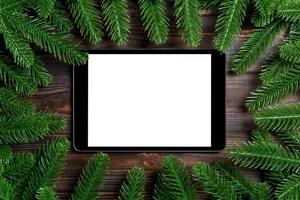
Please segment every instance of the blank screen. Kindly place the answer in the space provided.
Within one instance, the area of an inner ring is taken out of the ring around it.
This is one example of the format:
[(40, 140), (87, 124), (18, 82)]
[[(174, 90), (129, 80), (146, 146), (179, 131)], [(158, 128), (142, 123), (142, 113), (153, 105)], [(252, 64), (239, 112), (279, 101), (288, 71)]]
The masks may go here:
[(211, 147), (211, 54), (90, 54), (88, 66), (88, 147)]

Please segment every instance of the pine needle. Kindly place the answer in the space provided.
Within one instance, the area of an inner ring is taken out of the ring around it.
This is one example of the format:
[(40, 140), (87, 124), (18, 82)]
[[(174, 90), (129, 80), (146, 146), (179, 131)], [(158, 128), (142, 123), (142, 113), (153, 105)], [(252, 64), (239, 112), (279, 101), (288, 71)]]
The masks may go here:
[(47, 86), (53, 81), (53, 77), (52, 76), (45, 68), (41, 60), (39, 60), (36, 56), (34, 64), (28, 69), (28, 73), (29, 75), (35, 83), (39, 86), (43, 86), (43, 87)]
[(264, 65), (260, 75), (260, 78), (264, 84), (279, 81), (285, 78), (283, 77), (286, 75), (287, 75), (292, 68), (300, 68), (300, 66), (290, 62), (284, 60), (280, 58), (279, 54), (275, 53), (277, 54), (273, 55), (269, 62), (265, 65)]
[(57, 0), (44, 0), (40, 1), (38, 0), (36, 3), (38, 15), (41, 17), (45, 18), (49, 16), (52, 12), (54, 8), (55, 2)]
[(47, 21), (58, 29), (58, 31), (60, 31), (64, 33), (70, 33), (70, 32), (73, 28), (73, 24), (70, 20), (70, 19), (66, 17), (69, 14), (64, 10), (62, 9), (60, 5), (55, 5), (55, 6), (51, 13), (47, 19)]
[(300, 151), (300, 132), (298, 131), (287, 131), (285, 132), (278, 132), (277, 134), (287, 147), (291, 149), (298, 150)]
[(202, 18), (200, 11), (200, 5), (198, 0), (175, 0), (175, 4), (174, 4), (176, 20), (177, 27), (180, 31), (183, 40), (187, 41), (187, 46), (193, 48), (198, 47), (202, 38), (202, 29), (203, 25)]
[(192, 178), (189, 175), (183, 163), (179, 160), (178, 160), (173, 156), (165, 156), (162, 161), (163, 167), (161, 173), (163, 180), (163, 182), (166, 186), (169, 192), (171, 199), (176, 200), (195, 200), (197, 199), (197, 195), (196, 190), (192, 182)]
[(50, 187), (42, 187), (44, 188), (40, 188), (37, 193), (36, 198), (38, 200), (59, 200), (59, 199), (54, 190)]
[(10, 184), (7, 180), (2, 177), (0, 177), (0, 199), (7, 200), (14, 200), (15, 198), (15, 190), (13, 186), (13, 185)]
[(168, 189), (164, 183), (163, 178), (161, 173), (158, 173), (154, 187), (153, 198), (153, 200), (172, 200), (172, 199), (169, 193)]
[(300, 130), (300, 103), (295, 103), (297, 104), (284, 104), (273, 108), (271, 107), (262, 110), (255, 113), (254, 117), (255, 121), (256, 124), (260, 127), (267, 130), (279, 132), (286, 131)]
[(0, 159), (2, 162), (2, 164), (5, 164), (9, 162), (13, 157), (12, 151), (10, 147), (11, 146), (5, 145), (0, 145)]
[(222, 2), (224, 1), (222, 0), (199, 0), (201, 10), (202, 9), (217, 10)]
[(291, 62), (295, 62), (300, 63), (300, 56), (298, 52), (300, 51), (300, 23), (294, 23), (291, 28), (289, 32), (289, 36), (287, 40), (285, 42), (280, 48), (280, 57), (284, 59)]
[(37, 159), (36, 163), (31, 172), (27, 177), (28, 183), (25, 188), (25, 189), (22, 193), (21, 200), (30, 200), (34, 199), (36, 195), (36, 191), (40, 188), (46, 186), (52, 187), (53, 186), (59, 172), (63, 167), (64, 163), (70, 144), (70, 142), (66, 139), (56, 139), (41, 147), (38, 151), (36, 155), (36, 159)]
[(282, 3), (280, 3), (277, 10), (277, 14), (281, 17), (286, 20), (295, 22), (296, 21), (300, 20), (300, 1), (294, 0), (289, 0), (287, 1), (282, 1)]
[(223, 52), (223, 53), (231, 47), (237, 36), (241, 30), (241, 27), (245, 17), (246, 16), (247, 6), (250, 2), (247, 0), (226, 0), (221, 3), (221, 4), (219, 8), (220, 13), (217, 20), (215, 30), (216, 28), (217, 35), (215, 39), (215, 45), (219, 51)]
[(281, 76), (279, 81), (279, 79), (274, 82), (272, 82), (264, 84), (259, 88), (252, 92), (250, 97), (248, 97), (246, 104), (247, 107), (249, 111), (254, 111), (256, 110), (275, 103), (293, 94), (295, 94), (300, 86), (300, 68), (293, 68), (286, 74)]
[(299, 199), (300, 197), (300, 174), (295, 174), (291, 175), (282, 181), (282, 182), (278, 188), (275, 193), (275, 195), (278, 200), (295, 199)]
[(254, 25), (256, 27), (262, 28), (272, 23), (273, 21), (274, 23), (275, 18), (275, 14), (271, 15), (261, 16), (257, 14), (255, 15), (253, 15), (251, 19), (251, 21)]
[(108, 165), (109, 159), (107, 155), (99, 153), (99, 154), (94, 155), (88, 162), (81, 173), (78, 181), (76, 186), (75, 187), (74, 192), (71, 197), (71, 200), (96, 200), (98, 195), (101, 194), (99, 190), (102, 186), (104, 182), (105, 175)]
[(275, 143), (265, 142), (244, 142), (239, 146), (229, 150), (229, 157), (233, 160), (236, 165), (243, 167), (258, 169), (276, 171), (285, 171), (296, 172), (300, 170), (300, 154), (296, 153), (284, 148), (280, 145)]
[(281, 0), (277, 1), (263, 0), (256, 0), (254, 1), (256, 9), (258, 10), (261, 16), (269, 16), (274, 14), (276, 10), (278, 5)]
[(238, 75), (243, 73), (246, 72), (249, 67), (257, 61), (260, 57), (272, 44), (277, 35), (284, 30), (285, 30), (286, 26), (286, 25), (280, 22), (275, 22), (270, 24), (264, 28), (258, 29), (255, 30), (247, 41), (243, 43), (241, 47), (239, 52), (234, 56), (232, 67), (233, 72)]
[(206, 193), (210, 194), (214, 199), (225, 200), (235, 200), (237, 199), (237, 195), (234, 191), (234, 187), (227, 181), (215, 170), (205, 163), (197, 163), (197, 164), (193, 166), (193, 170), (194, 176), (203, 186)]
[(128, 35), (130, 31), (130, 18), (128, 14), (128, 9), (127, 2), (124, 0), (103, 0), (101, 5), (103, 12), (104, 19), (106, 27), (106, 31), (107, 30), (110, 37), (115, 44), (119, 46), (124, 45), (127, 43), (128, 39)]
[(8, 115), (18, 115), (22, 114), (33, 113), (35, 109), (33, 104), (30, 101), (22, 99), (18, 96), (16, 92), (10, 89), (2, 88), (0, 88), (0, 113)]
[(97, 9), (97, 5), (94, 0), (68, 0), (69, 8), (74, 19), (76, 24), (80, 31), (80, 34), (91, 43), (95, 44), (101, 41), (102, 39), (103, 34), (101, 30), (102, 26), (101, 18), (100, 17), (100, 13)]
[(117, 199), (120, 200), (144, 200), (144, 196), (145, 178), (145, 174), (143, 169), (139, 168), (134, 168), (130, 170), (129, 171), (126, 180), (122, 185), (120, 191), (120, 193)]
[(139, 6), (141, 13), (141, 17), (143, 24), (144, 27), (150, 40), (151, 41), (158, 45), (166, 42), (168, 35), (168, 20), (166, 14), (166, 4), (164, 0), (139, 0)]
[[(214, 170), (215, 168), (225, 179), (225, 180), (229, 182), (229, 184), (233, 186), (235, 192), (239, 193), (241, 195), (246, 199), (250, 199), (255, 200), (259, 199), (262, 200), (267, 200), (271, 199), (270, 196), (270, 189), (268, 185), (264, 183), (261, 183), (255, 182), (246, 177), (245, 175), (240, 172), (235, 168), (224, 162), (220, 162), (213, 166)], [(217, 183), (216, 182), (216, 187), (218, 187)]]

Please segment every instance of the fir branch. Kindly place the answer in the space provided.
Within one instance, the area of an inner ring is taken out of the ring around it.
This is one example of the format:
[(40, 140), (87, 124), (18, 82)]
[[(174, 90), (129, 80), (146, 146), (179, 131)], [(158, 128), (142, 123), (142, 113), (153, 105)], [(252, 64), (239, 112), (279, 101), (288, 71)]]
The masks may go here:
[(286, 20), (295, 22), (296, 21), (300, 20), (300, 1), (296, 0), (289, 0), (287, 1), (282, 1), (282, 3), (280, 3), (277, 10), (277, 14), (281, 17)]
[(37, 161), (28, 177), (28, 184), (22, 194), (22, 198), (21, 199), (25, 200), (29, 200), (34, 199), (37, 190), (42, 187), (47, 186), (51, 187), (53, 186), (59, 172), (63, 167), (65, 158), (69, 149), (70, 143), (67, 139), (56, 139), (41, 147), (38, 151), (36, 155)]
[(55, 5), (55, 1), (57, 0), (44, 0), (40, 1), (34, 0), (32, 1), (36, 1), (36, 9), (39, 16), (43, 18), (47, 18), (52, 12), (54, 8)]
[(199, 0), (200, 8), (202, 9), (217, 10), (222, 2), (224, 1), (222, 0)]
[(2, 33), (6, 47), (11, 53), (14, 57), (14, 61), (19, 65), (26, 68), (30, 67), (33, 64), (34, 60), (34, 55), (33, 51), (27, 42), (22, 39), (19, 34), (16, 33), (10, 25), (6, 22), (4, 17), (0, 14), (0, 33)]
[(225, 200), (235, 200), (237, 199), (237, 195), (234, 191), (234, 187), (227, 181), (215, 170), (205, 163), (197, 163), (197, 164), (193, 166), (193, 172), (196, 179), (200, 182), (201, 182), (204, 188), (205, 192), (211, 195), (214, 199)]
[(28, 73), (29, 75), (35, 83), (39, 86), (43, 86), (43, 87), (47, 86), (52, 82), (53, 78), (51, 74), (49, 74), (49, 72), (45, 68), (41, 60), (39, 60), (36, 56), (34, 64), (28, 69)]
[(10, 66), (0, 60), (0, 81), (1, 81), (10, 88), (14, 89), (17, 92), (23, 95), (30, 95), (34, 94), (37, 90), (37, 86), (28, 76), (27, 70), (18, 68), (15, 66)]
[(25, 188), (23, 188), (26, 183), (25, 184), (28, 175), (31, 171), (35, 163), (35, 158), (33, 154), (29, 153), (18, 153), (7, 163), (4, 166), (4, 170), (3, 177), (6, 178), (9, 182), (13, 184), (16, 190), (16, 195), (21, 195), (20, 192)]
[[(248, 199), (257, 200), (257, 199), (264, 200), (262, 199), (269, 200), (270, 198), (270, 189), (268, 185), (264, 183), (261, 183), (255, 182), (246, 177), (235, 168), (224, 162), (220, 162), (213, 166), (214, 170), (215, 168), (219, 173), (219, 174), (223, 176), (229, 183), (229, 184), (233, 186), (235, 192), (236, 192), (243, 196), (244, 198)], [(216, 186), (218, 186), (217, 183)]]
[(275, 53), (277, 54), (273, 55), (269, 62), (265, 65), (264, 65), (260, 75), (260, 78), (264, 84), (279, 81), (285, 78), (283, 77), (288, 74), (291, 69), (296, 67), (300, 67), (300, 66), (290, 62), (284, 60), (280, 58), (279, 54)]
[(274, 14), (277, 8), (278, 4), (279, 4), (281, 3), (279, 2), (283, 0), (274, 1), (266, 0), (256, 0), (254, 1), (256, 9), (258, 10), (261, 16), (269, 16)]
[(115, 44), (119, 46), (124, 45), (127, 43), (128, 39), (128, 35), (130, 31), (130, 18), (128, 14), (128, 8), (127, 4), (125, 0), (103, 0), (101, 5), (103, 12), (104, 19), (106, 27), (107, 30), (110, 37)]
[(33, 104), (30, 101), (22, 99), (18, 96), (16, 92), (10, 89), (2, 88), (0, 88), (0, 113), (2, 113), (8, 115), (18, 115), (30, 113), (33, 113), (35, 109)]
[(278, 79), (277, 81), (264, 84), (259, 88), (255, 91), (250, 94), (252, 94), (247, 100), (246, 105), (249, 111), (254, 111), (256, 110), (275, 103), (297, 92), (300, 86), (300, 68), (293, 68), (286, 74), (281, 76), (280, 80)]
[(69, 33), (73, 28), (73, 23), (65, 16), (67, 16), (67, 12), (64, 11), (66, 10), (61, 9), (59, 5), (55, 5), (55, 6), (51, 13), (47, 19), (48, 23), (49, 22), (59, 30), (57, 31), (60, 31), (64, 33)]
[(59, 200), (59, 199), (54, 190), (50, 187), (42, 187), (44, 188), (40, 188), (37, 193), (36, 198), (38, 200)]
[(101, 154), (97, 154), (91, 158), (84, 168), (81, 174), (77, 184), (71, 198), (73, 200), (91, 200), (96, 199), (99, 194), (100, 194), (99, 188), (101, 188), (104, 182), (104, 178), (108, 165), (109, 159), (107, 155), (103, 154), (99, 153)]
[(273, 21), (274, 23), (275, 18), (275, 14), (271, 15), (262, 16), (258, 15), (253, 15), (252, 19), (251, 17), (251, 22), (253, 23), (255, 27), (259, 27), (262, 28), (272, 23)]
[(144, 198), (145, 177), (145, 174), (143, 169), (139, 168), (134, 168), (130, 170), (129, 171), (126, 180), (122, 185), (120, 191), (120, 193), (117, 199), (120, 200), (143, 200)]
[(202, 28), (203, 26), (202, 17), (199, 10), (200, 9), (200, 5), (198, 0), (175, 0), (175, 4), (174, 4), (176, 20), (177, 28), (179, 29), (183, 39), (187, 42), (188, 47), (198, 47), (202, 38)]
[(267, 130), (276, 131), (286, 131), (299, 130), (300, 128), (300, 103), (295, 103), (297, 104), (284, 104), (271, 109), (271, 107), (267, 108), (255, 113), (254, 117), (255, 119), (255, 123), (260, 127)]
[(87, 60), (86, 53), (80, 52), (78, 45), (72, 43), (69, 38), (69, 35), (62, 33), (58, 32), (52, 27), (47, 24), (44, 20), (40, 19), (36, 19), (25, 14), (19, 13), (11, 13), (6, 16), (7, 20), (12, 25), (16, 28), (16, 30), (20, 31), (26, 39), (34, 43), (46, 51), (53, 54), (56, 57), (65, 62), (69, 64), (77, 65), (84, 64)]
[(240, 49), (240, 50), (235, 56), (233, 60), (233, 63), (232, 68), (233, 72), (237, 74), (241, 74), (245, 72), (251, 65), (255, 63), (260, 56), (271, 46), (276, 36), (286, 28), (286, 25), (280, 22), (274, 22), (265, 27), (266, 28), (256, 29), (254, 32), (246, 42), (244, 42)]
[(163, 182), (166, 186), (169, 192), (170, 196), (171, 199), (176, 200), (193, 200), (197, 199), (197, 195), (196, 190), (192, 182), (192, 180), (187, 171), (185, 168), (184, 163), (172, 156), (167, 156), (163, 158), (162, 163), (163, 167), (161, 173), (163, 180)]
[(140, 7), (142, 21), (148, 36), (150, 40), (151, 41), (158, 45), (166, 42), (168, 35), (168, 20), (166, 14), (166, 4), (164, 0), (139, 0), (139, 9)]
[(300, 23), (294, 23), (291, 27), (289, 32), (289, 36), (287, 40), (285, 42), (280, 48), (280, 57), (284, 59), (291, 62), (296, 62), (300, 63), (300, 56), (298, 52), (299, 52), (300, 48)]
[(219, 8), (220, 14), (218, 17), (216, 24), (216, 28), (217, 35), (215, 39), (215, 45), (219, 51), (223, 52), (223, 53), (229, 48), (230, 48), (236, 38), (237, 35), (241, 30), (242, 23), (245, 17), (247, 9), (247, 5), (249, 4), (249, 0), (226, 0), (221, 3), (221, 4)]
[(271, 143), (274, 142), (273, 138), (272, 138), (270, 133), (268, 131), (261, 129), (257, 128), (252, 131), (251, 136), (252, 141), (257, 142), (267, 142)]
[(229, 156), (234, 162), (236, 164), (242, 167), (267, 170), (276, 171), (287, 171), (296, 172), (300, 170), (300, 154), (296, 153), (284, 148), (280, 145), (275, 143), (265, 142), (244, 142), (239, 146), (229, 150)]
[(10, 162), (10, 161), (13, 157), (12, 151), (10, 147), (7, 145), (0, 145), (0, 159), (2, 162), (2, 164), (6, 164), (6, 163)]
[(278, 200), (289, 199), (299, 199), (300, 197), (300, 174), (295, 174), (291, 175), (282, 181), (282, 182), (278, 188), (275, 193), (275, 195)]
[(65, 121), (60, 118), (54, 117), (54, 115), (50, 113), (34, 113), (30, 114), (9, 117), (5, 116), (0, 116), (0, 144), (6, 144), (23, 143), (32, 142), (42, 138), (49, 134), (65, 127)]
[(300, 151), (300, 132), (298, 131), (287, 131), (285, 132), (277, 132), (277, 134), (284, 143), (288, 148), (298, 150)]
[(167, 189), (165, 182), (164, 184), (163, 178), (161, 173), (158, 173), (154, 187), (153, 198), (153, 200), (172, 200), (172, 199), (169, 193), (168, 188)]
[(14, 200), (15, 198), (15, 189), (7, 180), (2, 177), (0, 177), (0, 199), (7, 200)]
[(97, 6), (95, 2), (92, 0), (68, 0), (69, 8), (74, 19), (76, 24), (80, 31), (80, 34), (91, 43), (95, 44), (101, 41), (102, 39), (103, 34), (101, 30), (102, 26), (102, 24), (99, 11), (97, 10)]

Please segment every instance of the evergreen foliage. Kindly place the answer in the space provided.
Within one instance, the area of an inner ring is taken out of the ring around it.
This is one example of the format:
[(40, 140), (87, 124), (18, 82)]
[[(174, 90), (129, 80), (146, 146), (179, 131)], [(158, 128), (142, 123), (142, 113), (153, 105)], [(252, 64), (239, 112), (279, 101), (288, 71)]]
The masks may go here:
[[(297, 0), (292, 0), (290, 1), (281, 1), (281, 2), (278, 7), (277, 11), (278, 15), (284, 19), (288, 20), (289, 21), (296, 21), (300, 20), (300, 2)], [(275, 1), (274, 3), (276, 4)]]
[(298, 53), (300, 49), (300, 24), (298, 23), (294, 23), (296, 24), (293, 24), (290, 30), (288, 39), (286, 41), (280, 48), (280, 56), (284, 59), (291, 62), (295, 62), (300, 63), (300, 57)]
[(134, 168), (130, 170), (129, 171), (126, 180), (122, 185), (120, 191), (120, 193), (117, 199), (120, 200), (142, 200), (144, 199), (145, 175), (144, 170), (140, 168)]
[(216, 24), (216, 28), (217, 35), (215, 39), (215, 45), (218, 49), (219, 50), (224, 53), (228, 48), (230, 48), (237, 35), (241, 31), (241, 27), (242, 23), (244, 20), (249, 2), (248, 0), (226, 0), (221, 3), (221, 4), (219, 8), (220, 13)]
[(101, 18), (100, 17), (100, 13), (97, 8), (95, 1), (91, 0), (68, 0), (69, 7), (73, 17), (74, 18), (78, 28), (79, 28), (80, 32), (83, 37), (88, 39), (88, 41), (95, 44), (101, 41), (102, 39), (103, 34), (101, 30), (102, 26)]
[(299, 130), (300, 128), (300, 103), (295, 103), (297, 104), (293, 104), (285, 105), (285, 104), (272, 108), (273, 107), (266, 108), (260, 111), (256, 112), (254, 118), (255, 118), (255, 122), (258, 126), (267, 130), (274, 131), (286, 131)]
[(44, 188), (40, 188), (38, 191), (36, 196), (37, 200), (59, 200), (59, 199), (56, 194), (54, 190), (50, 187), (42, 187)]
[(282, 180), (282, 182), (279, 187), (276, 191), (275, 193), (276, 197), (278, 200), (289, 199), (299, 199), (300, 197), (300, 174), (295, 174), (291, 175), (285, 179)]
[(154, 200), (172, 200), (171, 196), (170, 195), (167, 187), (163, 180), (163, 177), (161, 173), (158, 173), (157, 178), (156, 176), (156, 181), (154, 186), (153, 197)]
[(109, 35), (114, 43), (119, 46), (124, 45), (127, 43), (128, 39), (128, 35), (130, 31), (130, 18), (128, 14), (128, 8), (127, 4), (125, 0), (103, 0), (101, 4), (104, 19), (106, 27), (107, 30)]
[(206, 192), (213, 196), (214, 199), (227, 200), (235, 200), (237, 199), (237, 195), (234, 191), (234, 189), (232, 185), (226, 180), (222, 177), (220, 175), (217, 171), (211, 168), (208, 164), (204, 163), (197, 163), (199, 164), (194, 165), (193, 170), (195, 178), (200, 182), (201, 182)]
[[(167, 156), (163, 158), (162, 162), (163, 166), (161, 172), (162, 181), (163, 183), (166, 187), (168, 191), (170, 198), (174, 200), (193, 200), (197, 199), (197, 195), (196, 190), (192, 183), (192, 179), (185, 168), (184, 163), (183, 165), (182, 161), (178, 160), (173, 156)], [(162, 198), (157, 198), (160, 199)]]
[(168, 20), (166, 14), (166, 4), (164, 0), (140, 0), (138, 1), (141, 14), (141, 18), (143, 22), (143, 25), (145, 29), (150, 40), (151, 41), (152, 41), (156, 44), (162, 44), (166, 42), (168, 35)]
[(279, 22), (275, 22), (270, 24), (263, 28), (257, 29), (253, 32), (249, 39), (245, 42), (244, 42), (239, 51), (235, 56), (233, 61), (232, 68), (233, 72), (237, 74), (241, 74), (245, 72), (248, 68), (258, 60), (261, 56), (272, 44), (277, 35), (278, 34), (283, 31), (284, 31), (286, 27), (283, 23)]
[(104, 182), (104, 178), (108, 165), (109, 159), (107, 155), (99, 153), (92, 157), (88, 162), (82, 171), (82, 172), (79, 179), (71, 198), (73, 200), (92, 200), (97, 198), (97, 197), (100, 193), (99, 188), (101, 188)]
[(198, 47), (200, 42), (202, 38), (202, 28), (203, 24), (201, 15), (199, 10), (200, 8), (199, 1), (197, 0), (175, 0), (174, 8), (175, 8), (176, 23), (178, 28), (179, 29), (183, 39), (187, 42), (188, 47)]
[(286, 131), (284, 132), (278, 132), (277, 135), (279, 135), (280, 138), (285, 145), (291, 149), (293, 149), (300, 150), (300, 135), (299, 131)]

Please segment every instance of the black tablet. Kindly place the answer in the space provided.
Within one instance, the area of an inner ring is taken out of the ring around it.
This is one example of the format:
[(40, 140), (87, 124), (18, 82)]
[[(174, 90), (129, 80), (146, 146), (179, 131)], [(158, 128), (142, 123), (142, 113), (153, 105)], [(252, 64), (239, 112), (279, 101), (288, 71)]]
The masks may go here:
[(73, 138), (74, 148), (79, 151), (101, 151), (105, 152), (122, 151), (140, 151), (145, 152), (149, 151), (162, 152), (174, 151), (179, 152), (216, 151), (225, 148), (225, 92), (226, 82), (225, 57), (214, 50), (187, 49), (183, 50), (163, 49), (127, 50), (99, 50), (89, 51), (88, 63), (84, 66), (74, 67), (73, 74)]

